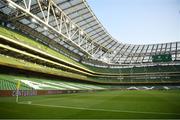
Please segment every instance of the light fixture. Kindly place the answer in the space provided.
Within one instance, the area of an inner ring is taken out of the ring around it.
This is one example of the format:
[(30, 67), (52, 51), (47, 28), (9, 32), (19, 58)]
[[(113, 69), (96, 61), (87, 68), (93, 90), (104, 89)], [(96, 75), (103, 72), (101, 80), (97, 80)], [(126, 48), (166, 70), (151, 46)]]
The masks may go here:
[(35, 18), (31, 18), (31, 20), (33, 23), (37, 23), (37, 20)]
[(69, 21), (70, 20), (66, 19), (66, 23), (69, 23)]
[(44, 28), (43, 26), (44, 30), (48, 30), (48, 29), (45, 25)]
[(59, 13), (58, 9), (55, 9), (55, 13), (58, 14)]
[(72, 23), (72, 29), (76, 28), (75, 27), (74, 23), (73, 25)]
[(80, 31), (80, 34), (83, 35), (85, 33), (82, 31)]

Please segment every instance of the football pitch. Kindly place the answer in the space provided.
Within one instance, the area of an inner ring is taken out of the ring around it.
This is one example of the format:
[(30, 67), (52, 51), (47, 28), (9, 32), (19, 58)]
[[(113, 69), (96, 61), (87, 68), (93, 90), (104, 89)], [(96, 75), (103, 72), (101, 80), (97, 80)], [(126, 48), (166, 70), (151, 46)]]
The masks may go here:
[(37, 96), (19, 97), (19, 103), (15, 103), (15, 97), (0, 97), (0, 118), (2, 119), (6, 118), (7, 119), (14, 118), (18, 119), (22, 118), (43, 119), (49, 119), (47, 118), (54, 119), (109, 119), (130, 118), (128, 119), (135, 118), (139, 118), (144, 119), (149, 118), (153, 119), (154, 118), (168, 119), (173, 118), (180, 118), (180, 91), (176, 90), (172, 90), (166, 91), (161, 90), (143, 91), (144, 90), (137, 91), (134, 90), (130, 91), (110, 91), (92, 92), (86, 93), (64, 94), (55, 95)]

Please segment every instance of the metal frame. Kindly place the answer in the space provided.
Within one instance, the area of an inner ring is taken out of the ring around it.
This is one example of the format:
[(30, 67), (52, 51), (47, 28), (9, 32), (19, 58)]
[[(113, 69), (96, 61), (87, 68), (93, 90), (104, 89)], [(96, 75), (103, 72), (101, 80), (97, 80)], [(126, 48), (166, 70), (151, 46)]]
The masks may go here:
[[(16, 16), (19, 17), (25, 14), (27, 17), (27, 15), (31, 17), (37, 21), (37, 22), (43, 26), (47, 26), (44, 29), (48, 31), (49, 30), (54, 33), (61, 37), (65, 41), (69, 41), (70, 43), (81, 51), (82, 51), (90, 57), (94, 59), (95, 59), (94, 56), (97, 52), (97, 50), (102, 50), (102, 51), (106, 50), (106, 52), (110, 51), (106, 48), (100, 45), (93, 40), (76, 24), (74, 24), (68, 16), (52, 1), (54, 0), (49, 0), (44, 2), (43, 0), (34, 0), (38, 5), (40, 11), (39, 15), (40, 14), (43, 16), (42, 18), (38, 15), (33, 13), (32, 14), (31, 8), (33, 4), (32, 5), (32, 0), (23, 0), (22, 3), (24, 4), (19, 4), (15, 2), (12, 0), (7, 0), (9, 4), (13, 5), (15, 8), (20, 10), (24, 13), (19, 16), (20, 15)], [(51, 22), (50, 18), (54, 20), (56, 24), (57, 25), (53, 26), (49, 23)], [(73, 40), (74, 36), (78, 37), (78, 40)], [(45, 7), (47, 9), (42, 9)]]
[[(117, 64), (115, 65), (124, 64), (139, 64), (145, 62), (152, 62), (151, 56), (155, 54), (171, 53), (173, 57), (173, 60), (180, 60), (180, 42), (166, 43), (159, 44), (141, 45), (123, 44), (114, 39), (106, 30), (97, 18), (85, 0), (63, 0), (59, 1), (47, 0), (2, 0), (0, 3), (1, 7), (0, 10), (6, 7), (10, 8), (7, 4), (11, 4), (12, 9), (12, 13), (8, 14), (9, 18), (8, 21), (18, 22), (24, 19), (30, 21), (32, 18), (36, 20), (38, 25), (37, 27), (34, 27), (32, 22), (23, 24), (27, 26), (35, 29), (40, 34), (44, 35), (49, 38), (50, 42), (52, 40), (54, 44), (56, 43), (61, 45), (68, 49), (77, 55), (90, 61), (93, 60), (99, 60), (109, 64)], [(44, 27), (46, 29), (41, 29)]]

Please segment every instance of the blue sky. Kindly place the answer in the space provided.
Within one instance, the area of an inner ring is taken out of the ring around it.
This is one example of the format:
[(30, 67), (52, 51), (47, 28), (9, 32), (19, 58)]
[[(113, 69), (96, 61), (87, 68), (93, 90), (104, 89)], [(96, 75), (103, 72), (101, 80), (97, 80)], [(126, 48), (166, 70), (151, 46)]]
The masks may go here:
[(117, 40), (124, 43), (135, 44), (145, 44), (162, 43), (176, 41), (180, 41), (180, 0), (87, 0), (87, 1), (91, 8), (94, 12), (97, 17), (110, 34)]

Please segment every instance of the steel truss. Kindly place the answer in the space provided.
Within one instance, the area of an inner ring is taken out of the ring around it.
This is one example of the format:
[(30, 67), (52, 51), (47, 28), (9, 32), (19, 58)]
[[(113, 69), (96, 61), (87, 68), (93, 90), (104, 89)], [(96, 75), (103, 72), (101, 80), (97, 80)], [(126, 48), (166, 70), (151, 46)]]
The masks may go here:
[[(63, 41), (65, 41), (84, 53), (90, 58), (94, 59), (98, 59), (102, 61), (106, 62), (108, 61), (100, 58), (101, 57), (97, 57), (98, 55), (96, 54), (100, 52), (104, 53), (104, 56), (106, 56), (111, 53), (111, 51), (105, 47), (92, 40), (79, 26), (72, 22), (70, 18), (63, 12), (61, 8), (52, 1), (54, 0), (22, 0), (19, 2), (18, 2), (15, 0), (6, 0), (10, 6), (21, 11), (21, 14), (17, 14), (13, 19), (15, 20), (24, 16), (29, 17), (35, 22), (39, 24), (40, 26), (44, 26), (44, 28), (45, 30), (53, 32), (56, 37), (57, 38), (52, 38), (54, 39), (58, 38)], [(37, 14), (33, 11), (35, 4), (36, 6), (36, 10), (39, 10), (39, 13)]]

